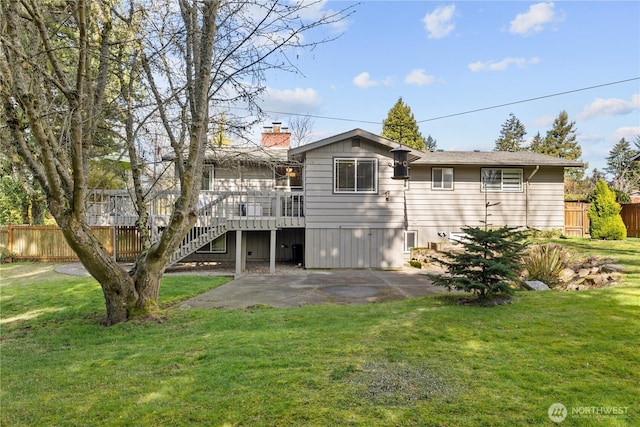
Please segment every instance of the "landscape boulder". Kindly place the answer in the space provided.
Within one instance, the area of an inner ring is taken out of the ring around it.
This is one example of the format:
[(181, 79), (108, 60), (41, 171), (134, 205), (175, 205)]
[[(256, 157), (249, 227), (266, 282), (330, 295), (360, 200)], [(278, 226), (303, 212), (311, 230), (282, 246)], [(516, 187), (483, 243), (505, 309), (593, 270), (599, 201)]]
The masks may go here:
[(526, 289), (537, 291), (545, 291), (550, 290), (550, 287), (546, 284), (544, 282), (536, 280), (532, 280), (530, 281), (524, 281), (523, 284)]

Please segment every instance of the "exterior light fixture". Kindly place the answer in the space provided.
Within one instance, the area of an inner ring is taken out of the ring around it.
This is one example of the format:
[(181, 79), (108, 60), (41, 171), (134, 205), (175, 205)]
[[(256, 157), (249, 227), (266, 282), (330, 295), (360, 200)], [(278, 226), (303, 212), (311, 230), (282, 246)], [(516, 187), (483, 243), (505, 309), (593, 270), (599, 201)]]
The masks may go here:
[(394, 161), (393, 165), (394, 169), (394, 173), (391, 179), (402, 180), (409, 180), (409, 170), (408, 153), (411, 151), (401, 145), (389, 151), (394, 155)]

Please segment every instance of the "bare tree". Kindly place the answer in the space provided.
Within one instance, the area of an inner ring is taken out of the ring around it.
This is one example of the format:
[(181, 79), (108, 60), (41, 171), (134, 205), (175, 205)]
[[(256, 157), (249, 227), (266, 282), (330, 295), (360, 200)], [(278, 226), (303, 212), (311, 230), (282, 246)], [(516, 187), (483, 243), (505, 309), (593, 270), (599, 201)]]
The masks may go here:
[[(242, 106), (260, 116), (253, 99), (263, 90), (262, 82), (267, 69), (296, 71), (283, 54), (289, 47), (304, 48), (330, 40), (305, 41), (301, 34), (342, 20), (350, 10), (320, 12), (318, 3), (245, 2), (218, 0), (189, 0), (149, 2), (142, 0), (115, 2), (104, 0), (61, 2), (37, 0), (1, 0), (0, 25), (3, 29), (0, 39), (0, 94), (6, 115), (4, 120), (19, 153), (45, 192), (49, 209), (70, 245), (86, 268), (102, 287), (106, 305), (108, 325), (126, 321), (135, 313), (152, 311), (156, 308), (161, 279), (171, 256), (196, 221), (198, 193), (202, 177), (205, 147), (212, 113), (227, 110), (230, 105)], [(85, 203), (90, 192), (87, 181), (92, 156), (97, 143), (106, 134), (118, 139), (130, 158), (139, 219), (137, 225), (145, 240), (145, 249), (132, 271), (126, 271), (114, 261), (88, 225)], [(173, 154), (180, 188), (169, 222), (159, 238), (152, 241), (148, 233), (144, 176), (145, 162), (138, 149), (145, 132), (155, 120)], [(243, 117), (226, 118), (242, 130), (247, 124)]]
[(306, 144), (313, 134), (313, 128), (315, 124), (313, 120), (310, 116), (306, 115), (302, 116), (298, 115), (299, 116), (292, 116), (289, 122), (289, 128), (292, 134), (293, 143), (292, 146), (295, 147)]

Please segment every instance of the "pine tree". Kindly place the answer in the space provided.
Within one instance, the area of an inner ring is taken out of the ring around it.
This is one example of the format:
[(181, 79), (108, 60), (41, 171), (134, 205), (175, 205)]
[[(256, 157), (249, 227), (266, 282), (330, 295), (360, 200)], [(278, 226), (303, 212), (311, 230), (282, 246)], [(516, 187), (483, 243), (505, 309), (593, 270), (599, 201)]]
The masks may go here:
[[(569, 121), (569, 117), (567, 112), (563, 110), (559, 114), (554, 121), (551, 129), (547, 131), (545, 138), (539, 143), (531, 144), (531, 150), (538, 153), (571, 160), (576, 160), (580, 158), (582, 154), (581, 148), (577, 139), (575, 125), (575, 121)], [(587, 169), (588, 165), (583, 168), (568, 168), (565, 172), (565, 178), (579, 184), (584, 179), (584, 171)]]
[(576, 160), (582, 156), (581, 148), (577, 140), (575, 125), (575, 121), (569, 121), (568, 113), (563, 110), (554, 121), (551, 129), (547, 131), (546, 135), (540, 148), (536, 152), (570, 160)]
[(500, 133), (500, 137), (495, 141), (495, 146), (494, 151), (508, 151), (512, 152), (525, 150), (524, 143), (524, 138), (526, 134), (525, 126), (517, 119), (513, 113), (510, 113), (509, 118), (502, 126)]
[(612, 240), (625, 240), (627, 234), (626, 227), (620, 215), (621, 207), (616, 201), (616, 194), (609, 188), (604, 180), (600, 179), (597, 184), (591, 198), (591, 203), (587, 213), (590, 220), (590, 226), (589, 230), (591, 238), (595, 239)]
[(389, 110), (387, 118), (383, 120), (382, 136), (388, 139), (398, 142), (403, 145), (423, 151), (425, 150), (426, 141), (420, 132), (414, 116), (409, 106), (405, 104), (400, 97), (395, 105)]
[(611, 150), (607, 159), (607, 166), (605, 170), (612, 175), (611, 188), (615, 189), (627, 194), (640, 184), (640, 164), (631, 160), (638, 152), (632, 149), (630, 143), (623, 137)]
[(533, 138), (532, 141), (529, 146), (529, 150), (533, 152), (540, 153), (542, 150), (542, 148), (544, 141), (539, 131)]
[(425, 142), (425, 151), (436, 151), (437, 147), (437, 140), (433, 139), (429, 134)]
[(525, 233), (506, 226), (496, 229), (473, 227), (465, 227), (461, 230), (467, 235), (460, 243), (464, 246), (464, 251), (442, 251), (444, 258), (432, 258), (437, 262), (447, 268), (447, 275), (429, 275), (436, 285), (457, 289), (478, 294), (479, 298), (483, 299), (493, 294), (506, 293), (512, 293), (514, 286), (518, 279), (518, 274), (521, 269), (521, 258), (525, 248)]

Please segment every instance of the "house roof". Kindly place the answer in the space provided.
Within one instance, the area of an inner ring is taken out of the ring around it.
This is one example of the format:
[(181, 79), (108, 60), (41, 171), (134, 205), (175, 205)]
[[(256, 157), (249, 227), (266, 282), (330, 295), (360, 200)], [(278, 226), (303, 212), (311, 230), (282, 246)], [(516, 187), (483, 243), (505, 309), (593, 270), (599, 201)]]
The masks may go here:
[(578, 161), (564, 159), (536, 153), (524, 151), (513, 152), (499, 151), (484, 152), (476, 151), (436, 151), (426, 153), (418, 160), (412, 163), (415, 165), (478, 165), (491, 166), (495, 165), (500, 166), (546, 166), (569, 167), (583, 167), (585, 163)]
[[(247, 146), (244, 147), (230, 146), (212, 148), (208, 146), (205, 152), (205, 163), (224, 167), (225, 166), (233, 167), (239, 164), (262, 165), (282, 165), (296, 163), (293, 161), (289, 160), (287, 155), (288, 149), (281, 147)], [(162, 157), (164, 161), (174, 161), (175, 155), (167, 155)]]
[(213, 149), (208, 149), (205, 155), (205, 162), (215, 164), (220, 166), (238, 164), (238, 163), (247, 164), (263, 165), (288, 163), (287, 149), (279, 147), (270, 147), (257, 146), (253, 147), (220, 147)]
[(640, 151), (639, 153), (632, 157), (631, 160), (632, 161), (640, 161)]
[[(387, 147), (391, 150), (398, 147), (399, 143), (369, 132), (359, 128), (332, 136), (318, 141), (294, 148), (289, 150), (289, 154), (290, 158), (302, 155), (309, 151), (323, 147), (344, 140), (356, 138), (362, 138)], [(408, 149), (410, 153), (409, 158), (412, 161), (419, 158), (425, 154), (424, 152), (408, 147), (404, 147)]]

